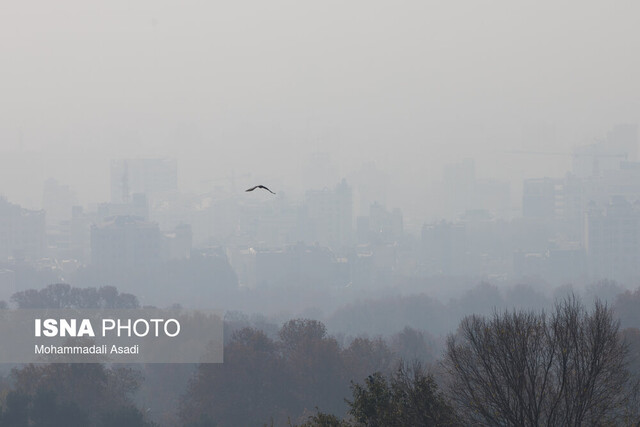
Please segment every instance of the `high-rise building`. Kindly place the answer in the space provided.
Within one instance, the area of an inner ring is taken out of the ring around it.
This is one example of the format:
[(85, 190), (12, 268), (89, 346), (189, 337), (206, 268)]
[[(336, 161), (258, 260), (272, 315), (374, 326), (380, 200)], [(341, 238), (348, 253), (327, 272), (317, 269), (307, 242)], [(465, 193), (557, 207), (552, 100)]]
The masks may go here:
[(523, 183), (523, 217), (528, 218), (535, 218), (553, 220), (565, 220), (581, 222), (587, 198), (585, 195), (585, 182), (571, 174), (563, 178), (550, 178), (526, 179)]
[(111, 185), (111, 199), (112, 203), (129, 203), (132, 195), (136, 193), (143, 193), (150, 197), (160, 193), (173, 191), (177, 190), (177, 163), (175, 159), (115, 159), (111, 161), (110, 175)]
[(46, 237), (45, 230), (45, 212), (41, 210), (37, 211), (24, 209), (21, 206), (10, 203), (5, 199), (0, 196), (0, 260), (4, 260), (10, 257), (34, 260), (43, 257), (45, 246)]
[(560, 208), (558, 203), (561, 196), (561, 192), (563, 180), (554, 178), (541, 178), (537, 179), (525, 179), (523, 185), (523, 217), (528, 218), (542, 218), (555, 219)]
[(110, 271), (126, 271), (136, 269), (142, 270), (156, 265), (161, 260), (162, 252), (162, 236), (157, 224), (146, 221), (138, 217), (128, 216), (114, 216), (97, 225), (93, 225), (91, 229), (91, 257), (93, 265)]
[(387, 173), (383, 172), (374, 162), (369, 162), (362, 165), (360, 169), (349, 177), (349, 182), (354, 186), (354, 214), (358, 216), (365, 216), (369, 215), (369, 210), (372, 203), (379, 203), (386, 206), (390, 178)]
[(318, 243), (335, 249), (351, 245), (353, 241), (353, 203), (351, 187), (343, 180), (332, 190), (327, 189), (321, 190), (311, 190), (306, 193), (306, 215), (308, 222), (305, 226), (309, 229), (308, 239)]
[(631, 203), (623, 197), (612, 197), (611, 201), (605, 208), (597, 208), (594, 203), (587, 214), (584, 246), (587, 254), (588, 270), (592, 277), (598, 279), (610, 279), (629, 283), (640, 278), (640, 205)]
[(357, 230), (359, 243), (367, 243), (371, 242), (380, 243), (391, 243), (400, 241), (403, 234), (403, 216), (401, 210), (397, 208), (390, 212), (381, 203), (373, 203), (370, 207), (369, 215), (358, 217), (358, 225)]
[(129, 199), (129, 201), (124, 203), (102, 203), (98, 205), (97, 213), (98, 217), (103, 219), (114, 216), (132, 216), (139, 217), (145, 220), (149, 220), (149, 202), (145, 193), (134, 193)]
[(73, 206), (77, 205), (77, 198), (75, 192), (67, 185), (60, 184), (57, 180), (51, 178), (46, 181), (44, 185), (42, 206), (46, 213), (46, 222), (47, 227), (57, 226), (60, 222), (71, 220), (72, 210)]

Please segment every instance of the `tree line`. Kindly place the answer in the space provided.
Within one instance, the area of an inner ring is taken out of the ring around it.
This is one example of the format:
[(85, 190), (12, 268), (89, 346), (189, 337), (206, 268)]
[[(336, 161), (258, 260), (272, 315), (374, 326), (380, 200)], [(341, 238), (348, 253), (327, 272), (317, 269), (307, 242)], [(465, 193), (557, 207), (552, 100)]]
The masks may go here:
[[(228, 345), (225, 365), (200, 365), (184, 397), (181, 413), (183, 424), (195, 426), (231, 425), (258, 425), (265, 419), (274, 425), (325, 426), (454, 426), (477, 425), (528, 426), (635, 425), (640, 424), (638, 374), (629, 368), (637, 361), (638, 343), (630, 341), (629, 331), (622, 332), (611, 308), (598, 300), (589, 311), (575, 296), (556, 301), (552, 311), (506, 310), (488, 316), (471, 315), (464, 318), (455, 334), (449, 335), (442, 360), (429, 371), (417, 364), (408, 369), (406, 363), (385, 364), (387, 354), (369, 342), (357, 340), (341, 351), (318, 322), (299, 320), (287, 322), (280, 331), (278, 341), (271, 340), (259, 331), (248, 328), (238, 331)], [(301, 414), (294, 420), (291, 414)]]
[[(598, 300), (588, 306), (575, 296), (557, 299), (550, 309), (503, 309), (464, 317), (455, 331), (444, 339), (440, 356), (434, 349), (433, 337), (408, 327), (386, 339), (363, 337), (349, 339), (330, 335), (324, 323), (310, 319), (292, 319), (278, 327), (265, 322), (249, 324), (240, 316), (228, 316), (225, 325), (225, 360), (223, 364), (133, 366), (93, 364), (59, 364), (15, 366), (8, 377), (0, 378), (0, 426), (133, 426), (172, 425), (199, 427), (247, 425), (330, 426), (437, 426), (488, 425), (523, 426), (591, 425), (636, 425), (640, 424), (638, 382), (640, 371), (640, 329), (620, 327), (620, 312), (636, 315), (640, 291), (626, 293), (623, 312)], [(54, 284), (46, 289), (15, 294), (12, 301), (22, 307), (130, 308), (138, 306), (137, 299), (114, 288), (83, 289)], [(168, 415), (157, 416), (162, 407), (173, 408)]]

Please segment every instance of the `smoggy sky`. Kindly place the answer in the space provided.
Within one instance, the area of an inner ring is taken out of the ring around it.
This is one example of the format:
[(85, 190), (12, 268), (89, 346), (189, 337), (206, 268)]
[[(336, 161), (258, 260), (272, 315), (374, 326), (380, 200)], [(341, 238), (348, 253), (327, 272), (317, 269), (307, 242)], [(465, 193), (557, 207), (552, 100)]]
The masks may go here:
[(340, 175), (348, 175), (371, 160), (389, 174), (399, 205), (422, 195), (441, 177), (443, 164), (475, 157), (479, 177), (510, 179), (516, 186), (525, 177), (562, 175), (570, 166), (570, 156), (529, 156), (503, 152), (510, 150), (569, 152), (574, 145), (591, 142), (619, 122), (637, 123), (640, 116), (640, 3), (633, 1), (599, 2), (427, 1), (241, 1), (237, 2), (118, 0), (97, 2), (63, 0), (59, 1), (4, 2), (0, 16), (0, 195), (29, 207), (40, 207), (44, 179), (52, 176), (76, 189), (82, 204), (109, 199), (109, 159), (116, 157), (177, 157), (181, 190), (196, 191), (234, 174), (252, 184), (258, 181), (293, 190), (304, 188), (303, 171), (311, 153), (328, 151)]

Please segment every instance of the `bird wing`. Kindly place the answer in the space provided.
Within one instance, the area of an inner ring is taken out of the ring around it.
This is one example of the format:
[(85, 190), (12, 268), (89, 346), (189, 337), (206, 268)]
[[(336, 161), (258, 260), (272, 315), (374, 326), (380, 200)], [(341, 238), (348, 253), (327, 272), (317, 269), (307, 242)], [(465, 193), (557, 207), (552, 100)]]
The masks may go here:
[(261, 186), (255, 186), (251, 188), (250, 188), (244, 191), (248, 192), (252, 191)]
[(264, 189), (268, 191), (273, 194), (275, 194), (275, 193), (265, 186), (261, 186), (263, 185), (259, 186), (259, 187)]

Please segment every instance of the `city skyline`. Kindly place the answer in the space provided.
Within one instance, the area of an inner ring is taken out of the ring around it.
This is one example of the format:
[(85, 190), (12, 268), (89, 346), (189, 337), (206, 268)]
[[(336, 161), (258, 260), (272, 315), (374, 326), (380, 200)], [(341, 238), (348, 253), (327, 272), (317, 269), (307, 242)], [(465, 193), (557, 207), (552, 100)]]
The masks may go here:
[[(180, 189), (189, 192), (200, 192), (204, 182), (253, 173), (255, 179), (304, 191), (304, 169), (313, 153), (328, 153), (339, 178), (358, 170), (363, 163), (373, 162), (391, 176), (392, 205), (406, 205), (407, 214), (424, 215), (425, 206), (410, 206), (413, 195), (402, 190), (417, 181), (419, 192), (429, 195), (429, 183), (439, 180), (445, 165), (474, 157), (479, 177), (516, 183), (539, 176), (558, 177), (571, 164), (570, 156), (524, 156), (513, 151), (571, 152), (573, 148), (606, 137), (606, 132), (618, 123), (636, 123), (640, 120), (639, 87), (640, 60), (633, 53), (640, 48), (635, 22), (640, 6), (628, 2), (604, 8), (597, 2), (582, 2), (578, 5), (536, 4), (515, 6), (506, 0), (483, 5), (468, 0), (460, 4), (408, 2), (397, 8), (383, 2), (343, 4), (297, 4), (282, 0), (249, 3), (245, 9), (235, 5), (200, 5), (195, 15), (192, 7), (174, 8), (169, 4), (147, 1), (132, 5), (119, 0), (100, 6), (69, 0), (53, 5), (41, 1), (33, 8), (17, 3), (8, 5), (0, 20), (0, 49), (4, 63), (0, 87), (3, 97), (0, 118), (0, 193), (25, 207), (36, 208), (40, 203), (43, 182), (50, 177), (75, 188), (82, 203), (96, 203), (108, 199), (109, 158), (175, 158), (181, 165)], [(73, 18), (60, 11), (74, 10)]]

